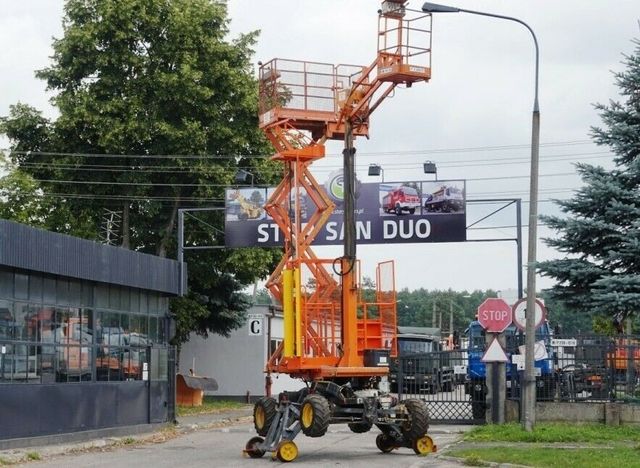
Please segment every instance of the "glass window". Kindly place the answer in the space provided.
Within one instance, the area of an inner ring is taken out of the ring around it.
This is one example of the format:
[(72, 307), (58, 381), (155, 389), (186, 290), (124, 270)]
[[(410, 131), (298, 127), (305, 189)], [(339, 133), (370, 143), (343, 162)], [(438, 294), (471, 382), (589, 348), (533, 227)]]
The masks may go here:
[(13, 307), (13, 302), (4, 300), (0, 300), (0, 340), (7, 340), (13, 337), (14, 326)]
[(82, 281), (82, 299), (81, 304), (84, 306), (93, 306), (93, 288), (94, 288), (93, 284), (85, 281)]
[(17, 340), (26, 341), (28, 336), (28, 329), (29, 305), (25, 303), (15, 303), (14, 308), (14, 318), (15, 322), (14, 327), (14, 334), (13, 338)]
[(69, 305), (80, 306), (82, 302), (82, 285), (80, 281), (76, 280), (69, 280)]
[(7, 381), (27, 383), (40, 383), (40, 377), (38, 363), (38, 346), (29, 346), (25, 344), (9, 344), (5, 346), (5, 353), (0, 355), (0, 381)]
[(166, 348), (152, 348), (151, 351), (150, 374), (150, 380), (168, 380), (168, 354)]
[(52, 345), (42, 345), (40, 348), (40, 366), (41, 382), (45, 384), (55, 382), (55, 378), (56, 374), (55, 369), (56, 362), (55, 357), (55, 346), (51, 344)]
[(94, 290), (94, 298), (96, 307), (105, 308), (109, 308), (109, 290), (107, 285), (103, 284), (96, 284)]
[(130, 288), (121, 288), (120, 291), (120, 310), (126, 311), (130, 311), (131, 309), (130, 298)]
[(145, 352), (144, 348), (131, 347), (124, 350), (122, 356), (122, 362), (123, 376), (124, 380), (142, 380), (142, 373), (143, 359)]
[(56, 303), (56, 282), (55, 278), (51, 277), (45, 277), (43, 281), (43, 302), (46, 304), (50, 304), (52, 305)]
[(156, 293), (150, 293), (148, 296), (148, 306), (149, 312), (154, 313), (152, 314), (157, 314), (159, 310), (159, 295)]
[(120, 314), (112, 312), (100, 312), (100, 321), (96, 325), (97, 332), (96, 337), (99, 344), (107, 346), (119, 346), (123, 344), (122, 339), (123, 333), (120, 324)]
[(52, 330), (54, 326), (54, 309), (48, 306), (44, 307), (40, 306), (36, 307), (32, 305), (29, 307), (28, 328), (28, 333), (29, 341), (40, 341), (53, 343), (53, 341), (46, 341), (53, 337), (52, 336)]
[(164, 315), (168, 313), (169, 309), (169, 298), (166, 296), (161, 296), (159, 299), (159, 308), (157, 316), (158, 315)]
[(80, 309), (80, 321), (82, 325), (82, 333), (85, 338), (85, 343), (93, 343), (94, 329), (94, 322), (93, 311), (89, 309)]
[(149, 309), (148, 306), (148, 294), (145, 292), (141, 292), (140, 295), (140, 309), (139, 309), (141, 313), (147, 313)]
[(120, 324), (122, 332), (122, 344), (127, 345), (129, 344), (129, 340), (131, 331), (130, 316), (126, 314), (121, 314), (120, 320)]
[(91, 380), (91, 349), (87, 346), (82, 346), (66, 345), (57, 347), (57, 369), (56, 382), (78, 382), (84, 380)]
[(35, 274), (31, 274), (29, 280), (30, 281), (29, 288), (29, 299), (30, 301), (39, 303), (42, 302), (43, 290), (43, 276)]
[(69, 280), (61, 278), (56, 278), (56, 292), (57, 304), (69, 304)]
[(140, 310), (140, 294), (139, 290), (135, 289), (131, 289), (130, 294), (130, 311), (133, 312), (139, 312)]
[(121, 289), (116, 286), (109, 286), (109, 308), (116, 310), (121, 310)]
[(14, 294), (15, 298), (20, 299), (28, 299), (28, 287), (29, 279), (28, 275), (19, 273), (15, 273), (14, 278), (15, 283), (14, 288)]
[(122, 353), (120, 347), (105, 347), (98, 350), (98, 355), (96, 359), (96, 378), (100, 381), (118, 381), (122, 380), (122, 371), (120, 362), (120, 358)]
[(158, 320), (158, 343), (162, 343), (162, 344), (166, 343), (167, 339), (166, 336), (166, 331), (167, 323), (168, 319), (165, 317), (159, 317)]
[(148, 340), (150, 344), (157, 343), (158, 343), (159, 339), (158, 338), (158, 318), (152, 315), (149, 319), (149, 325)]
[(0, 269), (0, 296), (6, 298), (13, 298), (14, 275), (12, 270)]

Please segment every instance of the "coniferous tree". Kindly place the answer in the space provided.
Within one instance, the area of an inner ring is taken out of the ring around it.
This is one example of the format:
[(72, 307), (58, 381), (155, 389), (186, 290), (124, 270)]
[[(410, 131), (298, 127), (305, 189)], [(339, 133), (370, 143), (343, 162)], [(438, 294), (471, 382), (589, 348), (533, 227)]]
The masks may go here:
[(544, 240), (548, 245), (565, 254), (564, 258), (542, 262), (537, 266), (543, 275), (557, 279), (557, 284), (549, 290), (551, 297), (558, 299), (577, 312), (607, 316), (620, 325), (627, 318), (640, 312), (640, 41), (634, 40), (635, 50), (633, 54), (624, 56), (625, 70), (614, 75), (621, 96), (621, 100), (596, 105), (603, 123), (603, 127), (593, 127), (591, 134), (596, 144), (609, 147), (614, 155), (615, 168), (609, 171), (600, 167), (579, 163), (577, 169), (585, 184), (570, 200), (556, 202), (565, 216), (541, 216), (542, 221), (559, 233), (557, 237)]

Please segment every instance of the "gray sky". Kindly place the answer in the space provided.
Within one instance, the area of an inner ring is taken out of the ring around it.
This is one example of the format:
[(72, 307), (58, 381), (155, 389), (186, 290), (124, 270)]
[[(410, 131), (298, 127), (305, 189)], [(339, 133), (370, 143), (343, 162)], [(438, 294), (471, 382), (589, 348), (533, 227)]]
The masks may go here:
[[(385, 169), (385, 180), (426, 180), (420, 165), (429, 158), (439, 165), (439, 179), (468, 179), (467, 196), (471, 199), (520, 197), (528, 201), (529, 149), (533, 95), (533, 43), (526, 29), (515, 23), (465, 14), (451, 14), (434, 16), (431, 82), (399, 90), (372, 115), (370, 140), (357, 139), (359, 176), (363, 182), (380, 180), (366, 177), (368, 163), (380, 163)], [(618, 98), (611, 71), (622, 71), (622, 53), (633, 52), (632, 37), (639, 37), (640, 4), (635, 0), (539, 0), (533, 1), (480, 0), (450, 2), (451, 5), (516, 17), (528, 23), (536, 33), (540, 46), (540, 100), (541, 116), (540, 213), (555, 213), (549, 198), (568, 198), (581, 181), (574, 175), (573, 162), (581, 161), (612, 167), (606, 149), (587, 143), (589, 127), (600, 122), (591, 104)], [(370, 64), (376, 56), (377, 0), (338, 1), (228, 0), (233, 33), (262, 30), (254, 59), (265, 61), (275, 57), (334, 63)], [(514, 242), (488, 243), (471, 242), (454, 244), (420, 244), (359, 247), (365, 273), (372, 277), (375, 262), (395, 258), (398, 288), (457, 289), (493, 288), (500, 291), (516, 287), (516, 252)], [(34, 78), (34, 70), (48, 65), (52, 36), (60, 37), (63, 0), (3, 0), (0, 23), (0, 115), (7, 115), (9, 105), (21, 101), (43, 110), (47, 116), (55, 116), (42, 83)], [(338, 141), (328, 144), (328, 157), (313, 166), (319, 180), (340, 165)], [(468, 238), (514, 237), (515, 233), (510, 227), (469, 231)], [(509, 209), (505, 214), (483, 223), (483, 227), (515, 225), (515, 211)], [(482, 206), (468, 209), (468, 223), (498, 207)], [(340, 256), (339, 248), (316, 248), (319, 257)], [(539, 260), (558, 256), (539, 242)], [(549, 287), (549, 279), (538, 279), (538, 287)], [(541, 238), (550, 234), (546, 229), (539, 228)], [(411, 2), (410, 7), (419, 8), (423, 2)], [(509, 145), (506, 149), (486, 149)], [(525, 203), (523, 221), (527, 220)]]

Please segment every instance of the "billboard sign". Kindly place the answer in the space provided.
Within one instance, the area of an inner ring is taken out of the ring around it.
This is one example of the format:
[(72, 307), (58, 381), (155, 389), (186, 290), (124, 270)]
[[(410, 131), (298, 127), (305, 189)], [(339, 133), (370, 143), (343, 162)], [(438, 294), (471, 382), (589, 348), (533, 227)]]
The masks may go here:
[[(356, 183), (356, 232), (358, 244), (439, 242), (460, 242), (466, 239), (465, 180), (460, 180), (437, 181), (410, 181), (375, 183)], [(282, 245), (283, 237), (277, 225), (264, 209), (264, 205), (275, 189), (260, 187), (226, 188), (225, 199), (225, 246), (230, 247), (269, 247)], [(342, 245), (344, 236), (343, 211), (342, 171), (337, 171), (330, 175), (324, 185), (327, 194), (337, 206), (314, 240), (313, 245)], [(316, 207), (304, 191), (300, 195), (300, 211), (303, 224), (311, 217)]]

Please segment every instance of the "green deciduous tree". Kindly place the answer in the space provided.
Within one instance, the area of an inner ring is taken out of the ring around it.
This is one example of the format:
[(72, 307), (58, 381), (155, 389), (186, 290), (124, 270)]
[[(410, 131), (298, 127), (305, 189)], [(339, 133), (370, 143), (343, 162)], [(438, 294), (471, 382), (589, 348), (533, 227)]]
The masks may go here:
[(538, 266), (542, 274), (556, 279), (557, 283), (549, 292), (552, 298), (558, 299), (578, 313), (607, 316), (618, 324), (640, 311), (640, 42), (634, 40), (635, 52), (625, 57), (626, 70), (615, 74), (616, 83), (620, 90), (621, 100), (596, 106), (605, 125), (592, 129), (592, 137), (598, 145), (608, 146), (614, 154), (615, 169), (608, 171), (603, 168), (581, 163), (576, 165), (585, 185), (568, 201), (556, 201), (565, 216), (543, 216), (542, 220), (559, 234), (556, 238), (544, 239), (548, 245), (565, 254), (564, 258), (542, 262)]
[[(251, 157), (270, 152), (257, 123), (257, 87), (250, 60), (257, 33), (250, 33), (228, 40), (229, 24), (225, 3), (211, 0), (66, 0), (62, 38), (54, 40), (52, 65), (36, 73), (55, 94), (52, 101), (60, 115), (54, 120), (44, 119), (38, 111), (21, 103), (12, 107), (9, 116), (0, 119), (0, 131), (12, 141), (11, 159), (18, 172), (12, 175), (15, 192), (36, 194), (48, 199), (45, 219), (12, 218), (97, 240), (104, 207), (122, 212), (121, 246), (164, 256), (174, 255), (177, 210), (182, 207), (222, 205), (224, 186), (230, 184), (239, 165), (248, 168), (256, 177), (256, 183), (273, 183), (277, 171), (270, 162)], [(190, 295), (172, 302), (178, 314), (181, 341), (189, 331), (227, 333), (242, 322), (247, 304), (237, 290), (266, 275), (280, 255), (276, 250), (249, 249), (241, 251), (220, 250), (186, 257), (190, 270)], [(204, 240), (220, 242), (216, 233), (186, 233), (187, 241)], [(212, 213), (206, 219), (208, 224), (222, 226), (221, 213)]]

